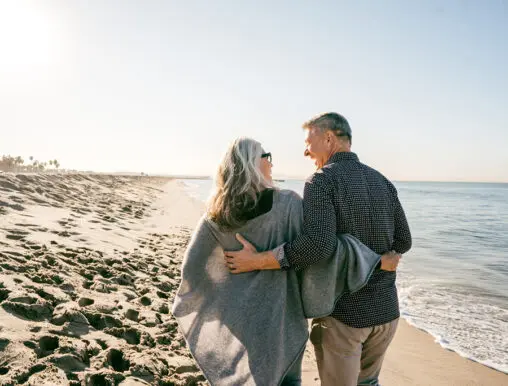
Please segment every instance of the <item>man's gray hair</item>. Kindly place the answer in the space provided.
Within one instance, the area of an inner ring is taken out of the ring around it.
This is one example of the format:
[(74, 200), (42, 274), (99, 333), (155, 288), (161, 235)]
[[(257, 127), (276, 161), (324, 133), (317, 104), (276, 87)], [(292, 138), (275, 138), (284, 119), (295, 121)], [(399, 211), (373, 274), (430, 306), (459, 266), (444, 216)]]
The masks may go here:
[(352, 138), (352, 132), (349, 124), (345, 117), (337, 113), (333, 112), (327, 112), (318, 115), (305, 122), (302, 127), (305, 129), (311, 129), (315, 128), (319, 129), (323, 133), (329, 130), (339, 137), (348, 137), (350, 142)]

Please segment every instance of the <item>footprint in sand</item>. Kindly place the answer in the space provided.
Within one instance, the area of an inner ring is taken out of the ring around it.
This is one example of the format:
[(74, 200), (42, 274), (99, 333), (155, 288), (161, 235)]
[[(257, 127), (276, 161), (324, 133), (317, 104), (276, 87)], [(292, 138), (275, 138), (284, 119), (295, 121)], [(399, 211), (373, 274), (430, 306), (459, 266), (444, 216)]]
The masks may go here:
[(14, 229), (2, 229), (8, 232), (7, 233), (5, 236), (7, 239), (19, 241), (19, 240), (23, 240), (26, 236), (30, 234), (31, 233), (26, 231)]
[(40, 338), (39, 339), (38, 344), (36, 350), (37, 356), (40, 358), (48, 356), (52, 354), (59, 346), (59, 337), (57, 336), (44, 336)]
[(134, 328), (107, 328), (102, 331), (108, 334), (125, 340), (128, 343), (132, 345), (139, 345), (141, 342), (142, 333), (138, 330)]
[(10, 313), (27, 320), (37, 321), (41, 321), (49, 319), (53, 312), (53, 307), (49, 302), (44, 299), (28, 295), (30, 294), (22, 294), (18, 296), (14, 295), (7, 300), (2, 301), (1, 305), (4, 310)]
[(150, 306), (152, 304), (152, 300), (148, 297), (146, 296), (144, 296), (139, 299), (140, 303), (144, 306)]
[(107, 364), (112, 367), (115, 371), (120, 372), (124, 372), (129, 370), (130, 366), (130, 362), (127, 358), (126, 360), (124, 353), (122, 351), (112, 348), (107, 352)]
[(97, 330), (103, 330), (107, 328), (113, 328), (122, 327), (123, 325), (122, 321), (110, 315), (103, 314), (94, 312), (89, 312), (83, 311), (83, 314), (90, 324), (93, 327)]
[(12, 204), (4, 201), (0, 201), (0, 207), (5, 207), (13, 209), (17, 211), (24, 211), (25, 209), (26, 208), (19, 204)]
[(2, 302), (8, 298), (11, 291), (7, 290), (9, 289), (2, 288), (3, 284), (1, 282), (0, 284), (0, 303)]
[(84, 307), (94, 304), (94, 300), (89, 298), (83, 297), (81, 298), (80, 298), (78, 302), (79, 306)]
[(125, 313), (125, 317), (130, 320), (136, 322), (138, 322), (139, 318), (139, 311), (138, 311), (134, 309), (128, 309)]
[(0, 352), (4, 351), (7, 346), (9, 345), (10, 341), (9, 339), (4, 338), (0, 338)]

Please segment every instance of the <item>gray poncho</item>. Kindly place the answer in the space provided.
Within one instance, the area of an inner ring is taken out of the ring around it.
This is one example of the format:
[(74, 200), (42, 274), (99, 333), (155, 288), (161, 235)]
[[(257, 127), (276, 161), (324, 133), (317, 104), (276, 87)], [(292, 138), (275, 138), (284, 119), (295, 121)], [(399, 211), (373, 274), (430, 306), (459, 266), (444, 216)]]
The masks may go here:
[(293, 191), (279, 190), (274, 192), (272, 210), (253, 219), (235, 232), (223, 232), (205, 216), (200, 220), (187, 249), (182, 266), (182, 280), (174, 302), (172, 311), (178, 322), (194, 358), (211, 384), (221, 386), (255, 385), (270, 386), (279, 385), (286, 373), (305, 348), (308, 337), (307, 318), (329, 315), (338, 299), (345, 290), (356, 291), (365, 285), (380, 259), (379, 255), (373, 252), (350, 235), (339, 235), (335, 255), (309, 267), (301, 272), (276, 270), (257, 271), (232, 275), (224, 264), (223, 250), (238, 250), (242, 247), (235, 237), (235, 233), (240, 233), (260, 251), (271, 250), (293, 239), (299, 234), (303, 221), (302, 199)]

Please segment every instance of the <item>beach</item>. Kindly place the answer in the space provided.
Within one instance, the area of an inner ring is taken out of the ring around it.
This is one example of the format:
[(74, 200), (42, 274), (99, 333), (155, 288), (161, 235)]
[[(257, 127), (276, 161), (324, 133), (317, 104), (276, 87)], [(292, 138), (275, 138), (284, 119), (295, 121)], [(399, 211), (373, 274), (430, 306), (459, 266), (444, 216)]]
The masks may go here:
[[(181, 261), (194, 227), (204, 210), (203, 202), (187, 195), (180, 181), (163, 177), (91, 175), (0, 174), (0, 385), (88, 385), (103, 384), (120, 385), (167, 384), (178, 385), (207, 384), (192, 358), (170, 312), (172, 299), (178, 287)], [(381, 377), (383, 385), (508, 385), (508, 375), (462, 357), (439, 346), (432, 336), (401, 320), (395, 339), (387, 354)], [(312, 349), (309, 344), (305, 355), (303, 385), (319, 385), (319, 380)]]
[(26, 384), (35, 386), (48, 385), (180, 385), (201, 384), (204, 379), (193, 360), (170, 312), (172, 297), (178, 286), (181, 259), (199, 211), (185, 206), (188, 202), (167, 178), (90, 175), (22, 175), (0, 174), (0, 385)]

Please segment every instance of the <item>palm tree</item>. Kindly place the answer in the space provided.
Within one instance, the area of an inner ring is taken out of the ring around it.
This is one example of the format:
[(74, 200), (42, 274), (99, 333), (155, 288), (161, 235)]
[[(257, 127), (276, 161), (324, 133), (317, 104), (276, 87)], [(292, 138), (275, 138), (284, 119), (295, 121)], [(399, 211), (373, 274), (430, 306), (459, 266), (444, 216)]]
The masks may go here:
[(56, 169), (58, 169), (60, 165), (58, 161), (56, 160), (57, 159), (53, 160), (53, 165), (54, 165)]
[(9, 155), (5, 156), (2, 156), (2, 163), (7, 171), (13, 171), (16, 165), (16, 159), (13, 157)]
[(17, 171), (19, 171), (21, 167), (22, 164), (23, 166), (24, 160), (19, 156), (17, 156), (14, 161), (15, 163), (16, 172)]

